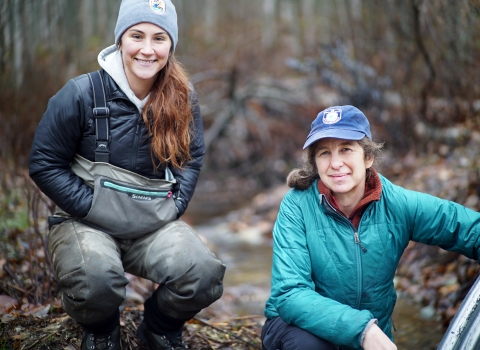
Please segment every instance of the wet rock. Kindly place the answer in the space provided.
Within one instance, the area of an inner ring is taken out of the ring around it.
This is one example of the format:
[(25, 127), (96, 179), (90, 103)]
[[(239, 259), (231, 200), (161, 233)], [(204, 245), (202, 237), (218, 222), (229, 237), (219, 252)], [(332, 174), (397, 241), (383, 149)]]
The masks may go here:
[(432, 319), (436, 316), (436, 312), (435, 308), (431, 305), (429, 305), (427, 306), (422, 308), (419, 313), (421, 318), (424, 319), (428, 320)]

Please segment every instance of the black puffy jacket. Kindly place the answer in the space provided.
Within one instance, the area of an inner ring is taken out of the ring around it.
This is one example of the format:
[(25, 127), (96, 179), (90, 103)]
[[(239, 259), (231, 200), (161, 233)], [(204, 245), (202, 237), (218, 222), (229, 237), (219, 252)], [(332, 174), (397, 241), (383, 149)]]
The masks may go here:
[[(50, 99), (47, 109), (36, 130), (30, 155), (29, 164), (30, 175), (40, 189), (63, 210), (74, 217), (83, 218), (88, 214), (93, 200), (93, 190), (69, 169), (75, 153), (91, 161), (95, 161), (95, 125), (92, 112), (93, 106), (93, 94), (89, 78), (86, 74), (69, 80), (62, 89)], [(104, 83), (107, 105), (110, 110), (110, 163), (114, 165), (149, 178), (164, 178), (164, 166), (155, 172), (150, 153), (150, 141), (145, 124), (136, 106), (132, 103), (105, 70), (100, 70)], [(170, 168), (180, 185), (180, 193), (175, 202), (179, 211), (179, 217), (183, 214), (194, 192), (205, 152), (203, 134), (203, 126), (196, 94), (192, 89), (191, 102), (193, 117), (192, 135), (190, 149), (192, 160), (181, 170)]]

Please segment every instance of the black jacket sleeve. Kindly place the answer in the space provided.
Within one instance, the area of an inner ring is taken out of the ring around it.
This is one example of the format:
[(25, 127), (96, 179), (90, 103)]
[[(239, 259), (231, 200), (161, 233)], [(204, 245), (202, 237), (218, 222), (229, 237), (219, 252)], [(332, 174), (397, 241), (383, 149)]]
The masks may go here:
[(179, 193), (176, 202), (177, 207), (179, 211), (178, 216), (179, 218), (184, 213), (194, 193), (195, 189), (203, 162), (203, 158), (205, 154), (204, 135), (203, 124), (197, 95), (192, 87), (191, 99), (190, 97), (191, 102), (193, 117), (192, 134), (190, 146), (190, 154), (192, 158), (182, 170), (172, 169), (172, 171), (179, 184)]
[(70, 81), (50, 99), (47, 109), (36, 130), (29, 158), (29, 171), (31, 177), (37, 185), (56, 205), (69, 214), (75, 217), (85, 217), (90, 209), (93, 197), (93, 190), (70, 170), (70, 164), (75, 155), (77, 144), (81, 139), (85, 121), (85, 107), (81, 88), (79, 84), (84, 85), (89, 84), (88, 77), (85, 75)]

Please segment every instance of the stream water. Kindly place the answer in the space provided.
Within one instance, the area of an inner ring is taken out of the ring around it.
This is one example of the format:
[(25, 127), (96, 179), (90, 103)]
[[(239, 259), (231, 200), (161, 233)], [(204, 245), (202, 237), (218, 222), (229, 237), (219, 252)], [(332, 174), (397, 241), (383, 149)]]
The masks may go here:
[[(215, 220), (211, 222), (194, 226), (198, 233), (207, 239), (209, 244), (220, 260), (226, 264), (227, 270), (224, 281), (224, 296), (210, 307), (219, 311), (233, 315), (263, 315), (263, 309), (269, 294), (270, 282), (271, 257), (272, 253), (271, 243), (267, 240), (252, 239), (252, 237), (240, 237), (230, 230), (228, 223), (221, 220)], [(436, 349), (442, 338), (444, 332), (440, 320), (434, 317), (427, 319), (422, 318), (421, 307), (417, 304), (412, 303), (405, 299), (399, 297), (393, 316), (396, 329), (394, 333), (395, 341), (399, 349), (430, 350)]]

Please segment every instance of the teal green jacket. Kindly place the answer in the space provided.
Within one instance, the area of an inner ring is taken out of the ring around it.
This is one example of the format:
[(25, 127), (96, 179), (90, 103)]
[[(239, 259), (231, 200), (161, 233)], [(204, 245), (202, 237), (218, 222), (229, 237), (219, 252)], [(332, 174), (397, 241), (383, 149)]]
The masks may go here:
[(339, 346), (343, 349), (361, 349), (361, 335), (370, 319), (376, 318), (381, 329), (391, 338), (391, 316), (396, 300), (393, 280), (399, 260), (410, 240), (438, 246), (449, 251), (455, 251), (477, 261), (480, 247), (480, 214), (461, 205), (426, 194), (408, 190), (393, 184), (379, 174), (382, 185), (382, 193), (379, 201), (371, 202), (362, 215), (358, 230), (342, 215), (336, 211), (318, 191), (317, 180), (306, 190), (291, 189), (282, 201), (273, 232), (274, 245), (273, 252), (271, 294), (266, 304), (265, 315), (269, 319), (279, 316), (287, 323), (295, 325)]

